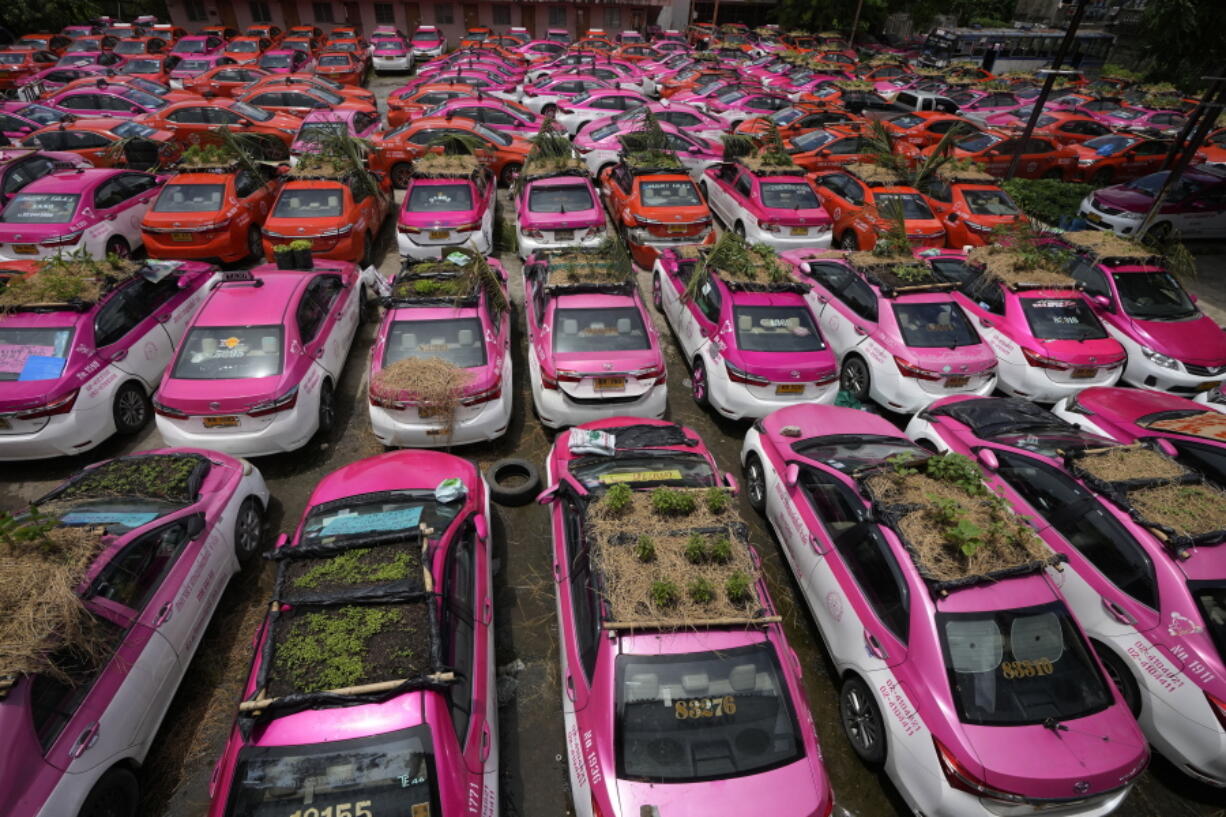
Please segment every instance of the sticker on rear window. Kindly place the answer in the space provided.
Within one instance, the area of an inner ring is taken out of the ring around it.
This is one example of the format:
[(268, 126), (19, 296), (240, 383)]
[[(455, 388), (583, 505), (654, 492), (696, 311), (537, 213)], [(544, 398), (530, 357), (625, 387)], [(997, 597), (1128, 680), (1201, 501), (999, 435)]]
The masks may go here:
[(18, 379), (20, 381), (33, 381), (58, 379), (61, 375), (67, 359), (63, 357), (36, 355), (30, 355), (25, 361)]
[(99, 512), (75, 511), (64, 515), (60, 519), (61, 523), (67, 525), (121, 525), (130, 529), (135, 529), (152, 521), (158, 517), (158, 513), (110, 512)]
[(633, 482), (666, 481), (671, 480), (680, 481), (683, 477), (680, 470), (661, 470), (659, 471), (649, 471), (618, 473), (608, 473), (599, 475), (599, 482), (606, 484)]
[(363, 514), (351, 514), (335, 516), (325, 520), (320, 533), (323, 536), (342, 535), (369, 532), (413, 529), (419, 524), (423, 509), (419, 506), (411, 508)]
[(32, 356), (48, 356), (54, 353), (54, 346), (0, 344), (0, 372), (19, 373), (23, 370), (27, 360)]
[(737, 706), (735, 696), (728, 695), (720, 698), (699, 698), (678, 700), (673, 703), (674, 715), (677, 720), (695, 720), (705, 718), (715, 718), (735, 714)]

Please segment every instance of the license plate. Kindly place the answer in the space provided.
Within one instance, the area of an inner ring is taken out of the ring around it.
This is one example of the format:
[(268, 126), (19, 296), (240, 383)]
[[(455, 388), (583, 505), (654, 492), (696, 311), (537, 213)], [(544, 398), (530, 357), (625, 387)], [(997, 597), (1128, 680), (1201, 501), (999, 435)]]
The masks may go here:
[(226, 428), (239, 426), (239, 419), (235, 416), (216, 416), (212, 417), (203, 417), (203, 424), (204, 428)]
[(1099, 224), (1103, 224), (1103, 218), (1099, 214), (1092, 212), (1088, 212), (1086, 215), (1087, 220), (1093, 223)]
[(193, 236), (189, 233), (176, 232), (171, 234), (172, 240), (176, 242), (190, 242)]
[(794, 236), (804, 236), (808, 234), (808, 228), (804, 227), (792, 227), (790, 233)]
[(668, 225), (668, 232), (672, 234), (681, 234), (685, 233), (689, 229), (689, 225)]
[(432, 240), (447, 239), (450, 234), (450, 230), (431, 230), (428, 237)]
[(427, 436), (438, 436), (443, 435), (447, 430), (443, 428), (431, 428), (426, 430)]
[(615, 390), (620, 390), (625, 388), (626, 379), (623, 377), (606, 377), (602, 378), (595, 378), (594, 383), (594, 387), (596, 391)]
[(554, 232), (555, 240), (562, 241), (570, 241), (574, 239), (575, 235), (575, 230), (558, 230)]
[(779, 395), (788, 394), (802, 394), (804, 390), (804, 384), (778, 384), (776, 386), (775, 393)]
[(966, 386), (969, 381), (969, 376), (954, 376), (946, 379), (945, 384), (946, 388), (960, 388)]
[(28, 244), (17, 244), (13, 246), (13, 251), (18, 254), (37, 254), (37, 249), (36, 245)]
[[(1202, 392), (1211, 390), (1221, 385), (1223, 381), (1208, 381), (1198, 385), (1195, 390)], [(0, 428), (4, 428), (1, 425)]]
[(1071, 375), (1073, 379), (1087, 379), (1095, 376), (1097, 372), (1097, 368), (1087, 367), (1082, 367), (1080, 368), (1074, 368)]
[(4, 417), (0, 417), (0, 430), (10, 430), (11, 426), (10, 421)]

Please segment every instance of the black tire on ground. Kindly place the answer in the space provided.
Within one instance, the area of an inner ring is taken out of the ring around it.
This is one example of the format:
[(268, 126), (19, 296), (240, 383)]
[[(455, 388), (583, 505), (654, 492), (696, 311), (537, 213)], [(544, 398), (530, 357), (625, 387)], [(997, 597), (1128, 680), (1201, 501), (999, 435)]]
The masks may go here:
[(106, 772), (90, 792), (78, 813), (78, 817), (136, 817), (140, 796), (139, 785), (133, 772), (123, 767), (115, 767)]
[(259, 227), (253, 225), (248, 229), (247, 243), (249, 260), (263, 260), (264, 253), (263, 249), (261, 232)]
[(499, 177), (499, 184), (505, 188), (510, 188), (521, 169), (521, 165), (517, 163), (509, 163), (503, 167)]
[(325, 379), (321, 386), (318, 420), (318, 428), (317, 433), (322, 436), (329, 435), (335, 426), (336, 414), (335, 394), (331, 381)]
[(258, 498), (249, 495), (241, 504), (235, 521), (234, 540), (236, 555), (240, 563), (247, 563), (259, 552), (262, 540), (263, 520), (263, 509)]
[(540, 483), (540, 472), (536, 465), (530, 461), (516, 458), (505, 458), (492, 463), (485, 474), (492, 498), (500, 504), (510, 506), (519, 506), (527, 504), (536, 496)]
[(871, 374), (867, 364), (859, 355), (848, 355), (843, 362), (840, 373), (840, 388), (851, 393), (858, 400), (863, 403), (869, 401), (871, 378)]
[(148, 422), (150, 418), (150, 402), (141, 385), (133, 381), (129, 381), (121, 386), (115, 395), (113, 402), (113, 417), (118, 434), (129, 435), (139, 432)]
[(698, 406), (705, 408), (710, 405), (709, 394), (709, 380), (704, 363), (701, 358), (695, 358), (691, 371), (691, 387), (693, 399)]
[(746, 459), (744, 470), (744, 477), (746, 485), (746, 493), (750, 506), (756, 511), (760, 513), (764, 512), (766, 505), (766, 492), (764, 468), (760, 459), (755, 453), (750, 453)]
[(1134, 717), (1139, 717), (1141, 710), (1141, 698), (1137, 682), (1125, 663), (1108, 648), (1093, 640), (1091, 644), (1103, 665), (1109, 678), (1119, 692), (1124, 702)]
[(746, 235), (746, 229), (743, 223), (738, 220), (734, 225), (733, 231), (734, 231), (736, 235), (742, 239), (745, 239)]
[(880, 767), (886, 760), (886, 732), (880, 711), (869, 689), (859, 677), (852, 675), (845, 680), (840, 690), (839, 710), (842, 727), (854, 751), (867, 766)]
[(1173, 230), (1172, 224), (1168, 222), (1164, 222), (1152, 226), (1145, 232), (1144, 239), (1148, 241), (1161, 243), (1167, 240), (1170, 236)]
[(848, 230), (841, 238), (839, 244), (840, 249), (854, 251), (859, 249), (858, 242), (854, 231)]
[(130, 246), (126, 239), (120, 236), (114, 236), (106, 242), (105, 249), (106, 255), (115, 255), (121, 258), (130, 258), (132, 254)]
[(412, 164), (407, 162), (403, 162), (395, 165), (391, 168), (390, 175), (394, 188), (406, 188), (412, 175)]

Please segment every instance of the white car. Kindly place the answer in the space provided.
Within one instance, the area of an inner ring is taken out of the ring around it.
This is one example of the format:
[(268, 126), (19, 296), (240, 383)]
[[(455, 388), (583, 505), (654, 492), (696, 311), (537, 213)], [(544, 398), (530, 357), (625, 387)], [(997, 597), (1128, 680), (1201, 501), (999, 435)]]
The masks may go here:
[[(576, 149), (594, 177), (599, 178), (603, 169), (617, 163), (622, 152), (621, 136), (639, 130), (638, 125), (632, 118), (618, 122), (612, 121), (600, 128), (589, 128), (576, 140)], [(719, 163), (723, 151), (717, 142), (681, 133), (674, 126), (662, 124), (661, 128), (665, 134), (671, 149), (693, 179), (697, 181), (705, 170)]]
[(764, 244), (778, 251), (794, 249), (825, 249), (830, 246), (832, 234), (832, 220), (822, 205), (813, 184), (798, 167), (776, 172), (769, 168), (755, 171), (739, 163), (724, 163), (706, 170), (701, 177), (700, 186), (710, 208), (723, 224), (739, 234), (750, 244)]
[(423, 25), (417, 27), (410, 39), (410, 44), (413, 56), (418, 59), (425, 60), (440, 56), (447, 51), (447, 39), (445, 34), (435, 26)]
[(371, 45), (371, 65), (375, 72), (393, 71), (404, 72), (412, 70), (414, 63), (414, 53), (411, 47), (398, 40), (382, 40)]
[[(1176, 187), (1168, 191), (1162, 207), (1146, 228), (1146, 236), (1177, 235), (1182, 238), (1216, 238), (1226, 234), (1226, 203), (1222, 197), (1226, 188), (1226, 167), (1215, 165), (1200, 165), (1187, 168)], [(1123, 237), (1140, 238), (1138, 231), (1158, 192), (1162, 189), (1169, 171), (1160, 171), (1126, 183), (1093, 191), (1081, 202), (1079, 214), (1093, 229), (1112, 230)]]
[(316, 260), (312, 271), (278, 270), (271, 264), (227, 274), (213, 290), (188, 329), (154, 399), (158, 430), (169, 444), (213, 449), (241, 456), (258, 456), (293, 451), (305, 445), (317, 432), (330, 433), (336, 422), (336, 392), (359, 321), (365, 290), (376, 283), (349, 262)]
[(567, 102), (558, 106), (555, 121), (566, 129), (567, 133), (573, 137), (590, 123), (632, 109), (648, 104), (649, 100), (643, 95), (618, 89), (596, 89), (576, 96)]
[[(726, 125), (720, 120), (687, 103), (674, 103), (667, 100), (656, 102), (650, 102), (645, 110), (651, 110), (660, 123), (673, 126), (676, 130), (689, 136), (720, 143), (727, 130)], [(611, 114), (602, 118), (594, 120), (579, 129), (580, 134), (592, 129), (596, 129), (613, 122), (641, 122), (642, 108), (631, 108), (625, 111)]]
[(522, 97), (518, 100), (522, 105), (539, 114), (552, 112), (559, 107), (564, 107), (570, 99), (582, 93), (602, 89), (612, 89), (614, 85), (603, 80), (565, 76), (561, 76), (555, 79), (547, 79), (538, 84), (525, 83), (522, 89)]

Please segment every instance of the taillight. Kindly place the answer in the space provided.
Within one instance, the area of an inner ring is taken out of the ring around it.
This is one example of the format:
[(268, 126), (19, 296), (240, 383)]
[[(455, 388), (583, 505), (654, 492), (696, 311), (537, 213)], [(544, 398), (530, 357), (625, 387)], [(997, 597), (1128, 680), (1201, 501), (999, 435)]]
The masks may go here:
[(654, 379), (656, 384), (666, 383), (667, 377), (666, 369), (663, 363), (651, 366), (628, 373), (640, 380), (645, 380)]
[(189, 415), (177, 409), (172, 408), (155, 400), (151, 403), (156, 414), (174, 419), (188, 419)]
[(1211, 708), (1218, 720), (1221, 726), (1226, 730), (1226, 703), (1205, 691), (1205, 695)]
[(40, 242), (41, 245), (49, 247), (54, 246), (64, 246), (76, 243), (81, 238), (83, 231), (79, 230), (72, 233), (47, 238)]
[(547, 371), (546, 369), (542, 368), (541, 373), (542, 389), (557, 390), (558, 388), (558, 380)]
[(542, 230), (536, 229), (526, 228), (521, 230), (525, 236), (531, 238), (542, 239), (544, 235)]
[(1040, 355), (1024, 347), (1021, 348), (1026, 361), (1030, 366), (1044, 369), (1064, 371), (1070, 369), (1069, 365), (1058, 360)]
[(79, 388), (61, 398), (33, 408), (15, 412), (13, 416), (19, 419), (33, 419), (69, 413), (74, 405), (79, 393)]
[(939, 381), (943, 378), (939, 373), (924, 369), (896, 355), (895, 354), (894, 360), (899, 371), (903, 377), (911, 378), (928, 381)]
[(819, 375), (817, 380), (815, 381), (815, 385), (819, 387), (830, 385), (838, 380), (838, 371), (833, 369), (826, 373)]
[(1026, 803), (1026, 798), (1020, 795), (992, 788), (969, 772), (957, 759), (953, 754), (934, 738), (933, 741), (937, 752), (941, 767), (949, 784), (954, 788), (974, 795), (1011, 803)]
[(484, 391), (474, 394), (459, 401), (461, 405), (468, 406), (473, 406), (500, 399), (502, 390), (502, 381), (500, 376), (494, 386)]
[(422, 229), (408, 225), (397, 223), (397, 230), (402, 233), (413, 234), (418, 234), (422, 232)]
[(588, 239), (596, 237), (603, 234), (605, 231), (605, 225), (602, 223), (589, 227), (584, 235), (584, 239)]
[(758, 225), (760, 229), (766, 232), (774, 234), (780, 233), (782, 229), (781, 225), (763, 221), (759, 221)]
[(726, 362), (725, 366), (728, 377), (733, 382), (757, 386), (766, 386), (770, 384), (769, 380), (758, 376), (752, 375), (745, 371), (737, 368)]
[(296, 387), (285, 395), (277, 399), (258, 404), (250, 409), (247, 414), (253, 417), (265, 416), (276, 413), (289, 410), (295, 407), (298, 394), (298, 389)]

